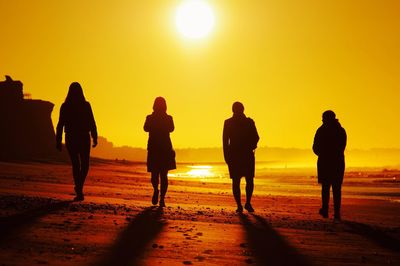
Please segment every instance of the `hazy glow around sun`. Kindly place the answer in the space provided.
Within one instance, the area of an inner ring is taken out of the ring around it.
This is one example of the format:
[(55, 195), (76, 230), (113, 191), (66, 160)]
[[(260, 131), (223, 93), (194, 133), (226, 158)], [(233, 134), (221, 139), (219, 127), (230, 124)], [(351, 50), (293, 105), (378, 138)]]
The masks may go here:
[(184, 36), (191, 39), (199, 39), (204, 37), (210, 33), (214, 26), (215, 20), (214, 13), (212, 9), (205, 1), (201, 0), (187, 0), (182, 3), (178, 8), (176, 14), (176, 18), (175, 20), (178, 31)]

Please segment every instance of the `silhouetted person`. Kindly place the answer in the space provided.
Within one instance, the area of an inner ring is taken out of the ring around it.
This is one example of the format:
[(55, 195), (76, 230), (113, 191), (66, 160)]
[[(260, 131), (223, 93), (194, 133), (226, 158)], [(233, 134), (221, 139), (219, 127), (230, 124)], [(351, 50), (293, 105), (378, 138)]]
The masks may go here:
[(91, 142), (89, 133), (89, 131), (93, 140), (93, 147), (97, 147), (97, 130), (96, 125), (90, 104), (85, 99), (81, 85), (77, 82), (73, 82), (70, 86), (65, 102), (61, 105), (58, 126), (57, 124), (56, 141), (56, 148), (61, 151), (62, 147), (62, 138), (63, 128), (65, 128), (65, 143), (71, 160), (76, 194), (75, 200), (81, 201), (84, 200), (83, 187), (89, 169), (90, 147)]
[(255, 160), (255, 156), (254, 154), (259, 138), (255, 124), (253, 120), (245, 116), (243, 103), (235, 102), (232, 107), (233, 112), (233, 116), (224, 122), (223, 137), (223, 143), (224, 159), (228, 165), (230, 177), (232, 180), (232, 188), (234, 197), (237, 204), (237, 212), (242, 212), (243, 208), (241, 202), (241, 196), (240, 185), (241, 177), (245, 176), (246, 182), (246, 198), (245, 209), (251, 212), (255, 212), (251, 204), (251, 199), (254, 188)]
[(165, 99), (161, 97), (157, 97), (154, 102), (152, 114), (147, 116), (144, 126), (144, 131), (149, 132), (149, 137), (147, 147), (148, 152), (147, 157), (147, 171), (151, 173), (151, 182), (154, 189), (152, 200), (152, 204), (155, 205), (158, 203), (159, 192), (158, 185), (161, 179), (160, 192), (160, 196), (159, 207), (165, 207), (165, 197), (168, 186), (168, 171), (176, 168), (175, 155), (169, 133), (174, 131), (174, 125), (172, 116), (171, 116), (166, 113), (167, 107)]
[(313, 145), (313, 151), (318, 157), (317, 167), (318, 169), (318, 183), (322, 183), (322, 207), (319, 212), (324, 218), (328, 218), (328, 214), (330, 193), (330, 187), (332, 186), (334, 205), (334, 217), (337, 221), (341, 219), (340, 213), (341, 201), (341, 188), (344, 176), (345, 164), (344, 152), (347, 140), (346, 132), (340, 124), (333, 111), (328, 110), (323, 113), (322, 118), (323, 124), (316, 132)]

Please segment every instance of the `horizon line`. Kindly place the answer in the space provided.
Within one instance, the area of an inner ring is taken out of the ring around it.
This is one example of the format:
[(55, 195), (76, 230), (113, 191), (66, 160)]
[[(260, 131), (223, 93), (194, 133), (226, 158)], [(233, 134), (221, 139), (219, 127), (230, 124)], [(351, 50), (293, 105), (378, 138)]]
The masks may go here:
[[(351, 150), (352, 151), (363, 150), (361, 151), (378, 150), (400, 150), (400, 147), (366, 147), (362, 148), (358, 147), (353, 147), (351, 148), (346, 148), (347, 151)], [(257, 147), (257, 149), (264, 148), (273, 149), (277, 149), (298, 150), (312, 150), (312, 145), (310, 145), (310, 148), (293, 147), (273, 146), (263, 146)], [(193, 147), (174, 147), (174, 150), (186, 150), (207, 149), (222, 149), (222, 145), (220, 146), (215, 146)], [(122, 146), (116, 145), (111, 141), (105, 138), (108, 142), (112, 143), (114, 149), (115, 148), (124, 148), (124, 147), (136, 149), (140, 149), (147, 150), (147, 148), (145, 147), (136, 146), (132, 146), (128, 144), (120, 145)]]

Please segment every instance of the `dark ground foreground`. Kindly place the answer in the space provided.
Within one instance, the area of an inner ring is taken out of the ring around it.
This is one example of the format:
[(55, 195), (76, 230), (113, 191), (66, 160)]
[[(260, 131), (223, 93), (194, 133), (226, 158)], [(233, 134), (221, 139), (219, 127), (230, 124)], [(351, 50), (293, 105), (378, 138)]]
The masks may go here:
[(80, 203), (70, 201), (73, 197), (69, 165), (42, 163), (0, 163), (0, 265), (300, 265), (400, 265), (400, 202), (380, 199), (345, 197), (343, 201), (343, 222), (335, 223), (330, 219), (321, 219), (317, 213), (320, 204), (318, 195), (311, 197), (256, 193), (253, 204), (257, 213), (240, 215), (236, 214), (228, 182), (206, 182), (171, 179), (167, 201), (167, 208), (150, 207), (151, 186), (142, 164), (94, 163), (87, 184), (85, 201)]

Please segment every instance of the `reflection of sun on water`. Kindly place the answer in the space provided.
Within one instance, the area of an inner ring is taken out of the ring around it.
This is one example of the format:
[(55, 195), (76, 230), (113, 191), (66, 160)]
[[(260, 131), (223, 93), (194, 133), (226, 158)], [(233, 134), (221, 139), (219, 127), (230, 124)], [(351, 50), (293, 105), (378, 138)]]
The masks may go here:
[(191, 177), (210, 177), (214, 175), (211, 170), (212, 168), (212, 166), (204, 166), (198, 165), (200, 166), (193, 166), (189, 167), (192, 168), (191, 170), (187, 172), (187, 175)]
[(189, 165), (183, 168), (186, 168), (184, 169), (178, 170), (177, 172), (167, 174), (171, 177), (185, 178), (204, 179), (211, 180), (209, 179), (219, 178), (217, 179), (224, 177), (222, 176), (225, 176), (212, 166), (208, 165)]

